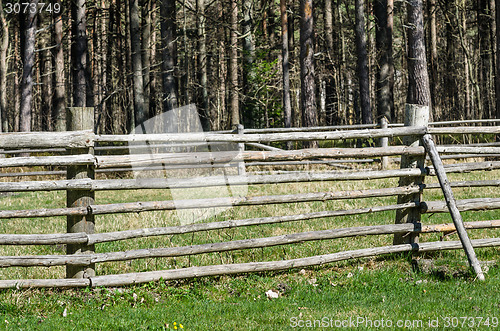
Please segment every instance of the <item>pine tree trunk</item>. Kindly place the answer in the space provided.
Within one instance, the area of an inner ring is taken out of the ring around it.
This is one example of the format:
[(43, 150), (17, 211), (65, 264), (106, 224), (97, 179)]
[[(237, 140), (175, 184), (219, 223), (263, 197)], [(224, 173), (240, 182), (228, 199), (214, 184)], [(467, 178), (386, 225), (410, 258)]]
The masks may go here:
[(394, 14), (393, 16), (394, 7), (393, 0), (387, 0), (387, 34), (388, 54), (387, 52), (388, 57), (389, 75), (390, 104), (391, 112), (391, 119), (394, 123), (397, 118), (395, 111), (394, 92), (395, 77), (395, 73), (393, 55), (393, 35), (394, 25), (393, 20)]
[[(470, 76), (469, 69), (470, 64), (469, 63), (469, 55), (467, 50), (462, 45), (462, 49), (464, 56), (463, 70), (464, 76), (465, 94), (464, 101), (464, 105), (465, 119), (472, 119), (472, 114), (471, 110), (472, 106), (471, 101)], [(467, 31), (466, 6), (466, 0), (461, 0), (461, 4), (460, 6), (462, 9), (460, 15), (461, 24), (459, 32), (459, 36), (465, 36)], [(459, 9), (457, 5), (457, 17), (459, 17), (458, 11)], [(462, 43), (466, 43), (467, 41), (463, 39)]]
[[(300, 27), (300, 64), (301, 86), (301, 98), (302, 120), (302, 125), (306, 127), (317, 126), (318, 124), (318, 118), (316, 102), (316, 89), (315, 78), (314, 55), (314, 41), (313, 0), (300, 0), (300, 7), (301, 22)], [(316, 141), (304, 143), (304, 147), (315, 148), (318, 146)]]
[(324, 7), (324, 15), (325, 35), (327, 54), (327, 77), (325, 77), (326, 81), (326, 121), (327, 125), (333, 125), (336, 121), (336, 117), (338, 117), (338, 112), (335, 111), (335, 104), (339, 104), (339, 100), (337, 99), (338, 89), (337, 82), (338, 52), (335, 48), (335, 43), (334, 38), (337, 34), (334, 35), (334, 15), (332, 3), (332, 0), (325, 0)]
[(290, 79), (289, 56), (289, 51), (288, 28), (288, 22), (287, 7), (286, 0), (280, 0), (281, 23), (282, 29), (282, 60), (283, 82), (282, 102), (283, 102), (284, 117), (285, 127), (291, 127), (292, 118), (292, 114), (290, 94)]
[(204, 131), (210, 131), (210, 120), (208, 112), (208, 93), (207, 56), (206, 35), (205, 26), (206, 22), (205, 11), (205, 0), (196, 0), (197, 8), (198, 40), (198, 74), (199, 82), (198, 105), (198, 111), (202, 126)]
[(455, 16), (455, 8), (457, 4), (455, 0), (446, 2), (445, 9), (445, 24), (446, 46), (446, 54), (445, 59), (446, 75), (444, 76), (445, 92), (445, 106), (447, 113), (442, 114), (442, 118), (438, 116), (434, 108), (434, 120), (454, 119), (459, 120), (460, 112), (456, 98), (458, 94), (457, 79), (456, 72), (457, 74), (456, 61), (456, 29), (458, 26), (457, 18)]
[[(156, 66), (157, 60), (157, 29), (155, 28), (157, 25), (157, 4), (154, 0), (151, 4), (151, 38), (150, 61), (150, 66)], [(151, 73), (150, 69), (150, 85), (148, 93), (149, 93), (149, 106), (150, 118), (156, 116), (157, 112), (159, 108), (157, 94), (158, 89), (157, 86), (157, 79), (156, 70)]]
[(489, 0), (478, 0), (478, 35), (479, 41), (480, 63), (480, 77), (479, 81), (482, 93), (482, 100), (477, 102), (481, 102), (482, 113), (479, 114), (480, 118), (491, 118), (490, 84), (491, 78), (491, 41), (490, 34), (491, 24), (489, 4)]
[[(495, 80), (496, 102), (496, 118), (500, 120), (500, 0), (495, 0), (495, 4), (496, 12), (495, 10), (496, 33), (496, 61)], [(500, 135), (497, 135), (497, 141), (500, 140)]]
[[(13, 131), (20, 131), (20, 124), (21, 94), (21, 90), (20, 85), (22, 77), (22, 66), (20, 65), (21, 61), (21, 52), (20, 47), (15, 46), (13, 53), (13, 61), (15, 70), (14, 73), (14, 110), (12, 118), (12, 123)], [(13, 45), (20, 45), (20, 41), (22, 33), (21, 29), (14, 29)], [(19, 21), (13, 24), (19, 23), (19, 26), (21, 26), (20, 14), (14, 19)]]
[[(52, 55), (49, 47), (51, 39), (51, 35), (48, 30), (39, 33), (39, 38), (38, 36), (40, 53), (39, 58), (40, 65), (41, 85), (41, 127), (42, 131), (52, 131), (53, 127), (52, 116), (52, 70)], [(51, 17), (46, 13), (39, 13), (40, 26), (48, 26), (51, 22)]]
[(176, 17), (175, 0), (162, 0), (161, 13), (161, 34), (163, 51), (162, 52), (162, 79), (164, 96), (163, 109), (164, 112), (174, 109), (178, 107), (177, 84), (174, 76), (174, 72), (176, 60), (176, 22)]
[[(218, 26), (217, 31), (219, 41), (218, 44), (218, 57), (219, 67), (218, 71), (219, 89), (218, 103), (217, 118), (218, 127), (215, 129), (219, 130), (222, 128), (228, 128), (230, 125), (230, 121), (228, 120), (230, 116), (225, 116), (228, 114), (226, 101), (227, 99), (227, 90), (226, 86), (227, 82), (226, 40), (226, 29), (222, 26)], [(220, 1), (217, 8), (219, 16), (219, 20), (223, 21), (225, 16), (225, 12), (223, 4)]]
[(422, 0), (408, 0), (407, 6), (408, 24), (408, 74), (409, 78), (408, 82), (407, 103), (426, 106), (431, 106), (429, 82), (427, 67), (424, 32), (423, 9)]
[[(20, 126), (20, 132), (27, 132), (31, 131), (32, 112), (33, 100), (33, 88), (34, 84), (33, 79), (33, 74), (35, 55), (36, 32), (37, 20), (36, 14), (28, 10), (26, 14), (22, 14), (21, 23), (21, 50), (23, 66), (23, 71), (21, 83)], [(38, 6), (38, 0), (30, 0), (30, 5)]]
[(240, 124), (239, 104), (239, 100), (238, 69), (238, 61), (237, 57), (238, 53), (237, 49), (238, 47), (237, 31), (238, 25), (238, 5), (237, 0), (231, 0), (230, 27), (230, 48), (229, 69), (230, 83), (231, 124), (233, 127)]
[[(0, 21), (2, 25), (1, 31), (0, 46), (0, 132), (8, 132), (7, 101), (7, 72), (8, 68), (7, 63), (7, 55), (9, 43), (9, 33), (8, 24), (5, 17), (4, 11), (0, 10)], [(0, 0), (0, 9), (2, 9), (3, 5), (2, 0)]]
[(108, 59), (108, 50), (110, 47), (107, 28), (108, 28), (108, 24), (111, 20), (110, 11), (110, 6), (106, 7), (106, 0), (102, 0), (100, 5), (102, 12), (99, 27), (99, 35), (101, 36), (99, 44), (100, 61), (98, 63), (101, 82), (99, 88), (99, 94), (98, 98), (99, 102), (98, 106), (99, 114), (98, 120), (100, 133), (106, 133), (110, 131), (107, 130), (108, 124), (108, 103), (105, 101), (109, 92), (108, 80), (109, 74), (109, 70), (107, 69)]
[[(58, 13), (53, 12), (53, 20), (54, 30), (53, 37), (55, 46), (53, 50), (54, 74), (54, 91), (53, 102), (52, 117), (54, 121), (54, 127), (56, 131), (66, 131), (66, 88), (65, 73), (63, 40), (63, 24), (61, 11)], [(60, 0), (56, 1), (60, 5)]]
[(150, 100), (151, 98), (151, 77), (150, 73), (151, 65), (151, 32), (152, 28), (151, 17), (152, 12), (151, 8), (152, 0), (142, 0), (142, 11), (141, 20), (142, 18), (141, 34), (142, 50), (141, 55), (143, 74), (144, 107), (144, 110), (147, 114), (147, 118), (149, 118), (151, 114)]
[(436, 4), (436, 0), (431, 0), (428, 2), (429, 22), (429, 28), (430, 64), (430, 81), (431, 101), (433, 105), (433, 111), (436, 119), (440, 118), (440, 108), (439, 101), (442, 99), (437, 97), (441, 95), (439, 91), (440, 87), (439, 81), (438, 64), (437, 38), (436, 15), (437, 8)]
[(365, 26), (365, 21), (364, 0), (356, 0), (355, 3), (355, 28), (356, 38), (357, 60), (357, 69), (359, 89), (360, 106), (362, 121), (365, 124), (372, 123), (372, 115), (370, 102), (369, 79), (369, 75), (367, 61), (367, 42)]
[(130, 0), (129, 8), (130, 12), (130, 25), (131, 47), (131, 55), (133, 75), (134, 114), (136, 131), (138, 128), (140, 133), (144, 133), (142, 128), (139, 127), (147, 120), (147, 112), (144, 103), (144, 89), (143, 76), (142, 59), (141, 55), (142, 51), (141, 44), (141, 33), (138, 0)]
[(389, 51), (390, 52), (393, 46), (388, 44), (388, 19), (387, 0), (375, 0), (374, 5), (374, 11), (376, 22), (376, 43), (378, 64), (377, 71), (376, 97), (377, 101), (377, 113), (380, 118), (384, 117), (391, 123), (391, 108), (392, 92), (390, 84)]
[(71, 11), (73, 21), (72, 22), (72, 45), (71, 50), (73, 90), (73, 107), (83, 107), (87, 106), (87, 90), (88, 86), (87, 81), (87, 55), (88, 49), (86, 27), (86, 13), (85, 0), (76, 0), (72, 2)]
[(253, 0), (242, 0), (243, 18), (242, 24), (243, 42), (243, 90), (244, 94), (243, 105), (243, 124), (247, 127), (254, 127), (254, 119), (257, 115), (254, 88), (254, 77), (255, 79), (254, 64), (255, 48), (252, 28), (253, 26), (252, 22), (253, 18)]

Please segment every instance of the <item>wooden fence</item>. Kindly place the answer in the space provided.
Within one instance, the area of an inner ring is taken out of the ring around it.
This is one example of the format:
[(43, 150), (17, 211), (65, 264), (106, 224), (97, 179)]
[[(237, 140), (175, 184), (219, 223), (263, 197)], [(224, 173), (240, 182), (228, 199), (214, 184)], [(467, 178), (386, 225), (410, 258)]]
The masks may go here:
[[(425, 159), (425, 147), (394, 145), (382, 147), (282, 150), (271, 147), (269, 143), (295, 141), (320, 141), (320, 146), (348, 139), (365, 139), (392, 138), (408, 136), (474, 134), (500, 134), (500, 126), (416, 127), (327, 131), (291, 130), (284, 132), (263, 132), (191, 134), (98, 135), (81, 129), (85, 122), (76, 122), (77, 131), (54, 133), (0, 133), (0, 149), (13, 149), (33, 152), (30, 156), (13, 156), (0, 159), (0, 168), (27, 170), (31, 167), (57, 167), (56, 175), (65, 174), (68, 178), (31, 181), (0, 181), (0, 192), (67, 191), (67, 204), (66, 208), (32, 209), (19, 209), (0, 208), (0, 221), (6, 223), (11, 219), (45, 218), (47, 222), (56, 221), (49, 217), (66, 216), (68, 221), (67, 233), (49, 234), (0, 234), (0, 245), (66, 245), (66, 254), (54, 255), (0, 256), (0, 267), (43, 267), (66, 266), (66, 279), (0, 279), (0, 288), (116, 286), (163, 280), (299, 268), (349, 259), (399, 252), (423, 252), (463, 248), (459, 241), (419, 242), (414, 238), (423, 233), (448, 233), (455, 230), (454, 224), (395, 223), (393, 218), (388, 224), (318, 230), (266, 237), (213, 242), (198, 245), (146, 248), (125, 251), (95, 252), (95, 245), (134, 239), (294, 222), (324, 218), (358, 215), (392, 211), (406, 214), (410, 211), (420, 214), (449, 212), (445, 201), (427, 201), (421, 197), (424, 191), (442, 188), (438, 183), (423, 184), (423, 178), (437, 174), (433, 166), (378, 169), (362, 167), (339, 171), (313, 166), (308, 170), (255, 173), (241, 169), (242, 164), (270, 165), (318, 163), (344, 165), (351, 161), (386, 157), (410, 157), (414, 159)], [(259, 248), (341, 238), (374, 235), (397, 235), (408, 236), (413, 240), (389, 246), (366, 248), (284, 260), (197, 266), (111, 275), (96, 275), (94, 266), (99, 263), (163, 257), (174, 257)], [(293, 215), (280, 215), (243, 219), (228, 219), (164, 227), (125, 229), (116, 232), (94, 233), (94, 226), (100, 215), (237, 206), (260, 206), (385, 197), (415, 197), (395, 204), (371, 206), (363, 208), (315, 211)], [(334, 181), (367, 181), (399, 177), (401, 184), (393, 187), (337, 190), (319, 192), (221, 197), (155, 201), (138, 201), (101, 204), (94, 200), (94, 192), (104, 190), (171, 189), (235, 186)], [(481, 156), (481, 161), (447, 164), (446, 173), (464, 173), (500, 169), (500, 146), (488, 145), (457, 145), (437, 146), (440, 154)], [(236, 173), (192, 178), (122, 178), (113, 176), (117, 169), (149, 171), (184, 168), (204, 167), (240, 167)], [(500, 209), (500, 195), (456, 201), (459, 211)], [(94, 146), (126, 142), (143, 146), (128, 154), (96, 155)], [(500, 179), (452, 181), (451, 187), (499, 187)], [(467, 230), (500, 228), (500, 220), (482, 220), (464, 223)], [(471, 240), (474, 247), (500, 246), (500, 238)], [(96, 178), (96, 172), (111, 170), (106, 178)], [(266, 150), (241, 150), (241, 144)], [(208, 152), (204, 146), (213, 143), (221, 145)], [(236, 144), (237, 150), (224, 150), (226, 144)], [(47, 170), (30, 171), (44, 177)], [(58, 152), (48, 156), (50, 148)], [(43, 156), (32, 151), (45, 151)], [(60, 155), (60, 149), (65, 149), (65, 155)]]

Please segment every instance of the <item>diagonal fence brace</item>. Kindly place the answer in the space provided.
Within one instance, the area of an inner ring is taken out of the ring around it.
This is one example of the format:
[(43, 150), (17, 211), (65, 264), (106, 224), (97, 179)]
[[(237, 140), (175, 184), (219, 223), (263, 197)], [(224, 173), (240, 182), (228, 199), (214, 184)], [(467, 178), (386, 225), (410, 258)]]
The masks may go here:
[(448, 207), (450, 213), (461, 242), (468, 259), (470, 265), (474, 270), (479, 280), (484, 281), (485, 278), (470, 239), (467, 233), (460, 213), (457, 207), (455, 199), (449, 182), (442, 162), (435, 145), (430, 134), (425, 134), (422, 139), (425, 148), (432, 162)]

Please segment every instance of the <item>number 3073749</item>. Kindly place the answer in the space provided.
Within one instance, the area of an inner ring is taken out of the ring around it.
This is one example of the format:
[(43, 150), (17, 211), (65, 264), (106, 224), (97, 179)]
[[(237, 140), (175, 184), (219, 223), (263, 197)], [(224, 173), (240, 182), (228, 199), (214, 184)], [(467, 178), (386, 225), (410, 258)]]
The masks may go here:
[(60, 13), (61, 9), (61, 5), (58, 3), (45, 3), (37, 2), (39, 3), (19, 2), (13, 3), (6, 3), (4, 9), (7, 14), (21, 14), (19, 13), (26, 14), (34, 14), (43, 12), (43, 11), (51, 13)]

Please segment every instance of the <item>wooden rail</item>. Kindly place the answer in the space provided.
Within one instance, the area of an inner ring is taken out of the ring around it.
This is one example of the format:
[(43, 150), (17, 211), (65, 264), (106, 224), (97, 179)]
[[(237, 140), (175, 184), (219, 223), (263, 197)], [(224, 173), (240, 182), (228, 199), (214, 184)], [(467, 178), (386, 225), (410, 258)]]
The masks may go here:
[[(401, 127), (394, 125), (379, 130), (370, 125), (351, 127), (266, 129), (262, 130), (240, 129), (238, 134), (230, 131), (198, 134), (95, 135), (90, 131), (43, 133), (0, 134), (0, 149), (5, 148), (7, 153), (14, 151), (36, 151), (40, 153), (59, 153), (66, 151), (65, 155), (52, 155), (0, 158), (0, 168), (22, 168), (25, 175), (39, 176), (67, 174), (68, 179), (29, 181), (7, 181), (23, 174), (3, 173), (0, 192), (65, 191), (78, 199), (69, 199), (67, 207), (46, 209), (0, 210), (0, 221), (8, 223), (8, 219), (65, 216), (82, 224), (83, 228), (56, 234), (0, 234), (0, 245), (65, 245), (77, 249), (61, 255), (0, 256), (0, 267), (66, 266), (70, 277), (84, 277), (73, 279), (46, 279), (0, 280), (0, 288), (118, 286), (160, 280), (300, 268), (349, 259), (398, 252), (421, 252), (461, 248), (460, 242), (413, 242), (384, 247), (376, 247), (280, 261), (265, 261), (235, 264), (197, 266), (175, 270), (164, 270), (118, 275), (93, 275), (93, 265), (99, 263), (150, 258), (187, 256), (294, 244), (305, 242), (374, 235), (394, 235), (413, 236), (426, 233), (455, 231), (456, 226), (449, 223), (436, 225), (416, 223), (390, 224), (395, 221), (388, 218), (388, 224), (357, 227), (323, 229), (272, 236), (204, 243), (198, 245), (134, 249), (123, 251), (94, 253), (93, 246), (109, 242), (256, 226), (314, 220), (386, 212), (406, 214), (410, 210), (417, 214), (449, 212), (445, 201), (426, 201), (426, 190), (443, 188), (439, 183), (423, 184), (423, 178), (437, 175), (434, 167), (424, 163), (426, 150), (422, 145), (355, 148), (329, 148), (284, 150), (264, 144), (293, 141), (320, 141), (406, 137), (405, 141), (417, 141), (425, 134), (451, 135), (460, 134), (500, 134), (500, 127), (437, 127), (454, 123), (443, 122), (429, 126)], [(265, 206), (273, 204), (291, 204), (355, 199), (384, 198), (386, 204), (361, 208), (317, 211), (294, 215), (282, 215), (150, 228), (126, 229), (115, 232), (94, 233), (83, 225), (101, 215), (240, 206)], [(333, 181), (368, 181), (387, 178), (408, 179), (408, 184), (391, 187), (359, 189), (346, 188), (342, 190), (327, 189), (323, 192), (303, 192), (295, 193), (156, 201), (138, 201), (104, 204), (92, 200), (94, 191), (114, 190), (216, 188), (237, 185), (260, 185)], [(488, 171), (500, 169), (500, 161), (494, 161), (500, 154), (500, 147), (495, 142), (486, 144), (437, 146), (436, 153), (458, 158), (481, 157), (480, 162), (454, 163), (443, 166), (446, 173), (467, 173), (473, 171)], [(153, 178), (119, 179), (111, 177), (117, 171), (147, 170), (151, 172), (187, 169), (182, 173), (232, 168), (239, 167), (239, 174), (198, 175), (193, 178)], [(344, 165), (349, 163), (355, 168), (348, 171), (308, 171), (247, 174), (243, 166), (256, 165), (303, 165), (316, 163)], [(354, 164), (397, 156), (410, 159), (417, 158), (423, 161), (421, 165), (399, 169), (367, 170)], [(456, 211), (500, 210), (500, 195), (456, 201)], [(451, 188), (484, 187), (499, 187), (500, 179), (480, 180), (473, 179), (449, 183)], [(464, 230), (500, 228), (500, 220), (464, 222)], [(132, 155), (94, 155), (94, 145), (101, 144), (96, 149), (112, 153), (130, 150), (128, 146), (104, 146), (109, 143), (133, 143)], [(500, 238), (471, 240), (473, 248), (500, 246)], [(55, 171), (27, 170), (23, 167), (56, 167)], [(411, 198), (394, 203), (394, 196), (405, 197), (423, 196), (416, 200)], [(106, 173), (111, 178), (93, 179), (94, 172)], [(217, 146), (212, 153), (205, 150), (207, 143)], [(89, 198), (89, 203), (72, 203), (82, 197)], [(227, 151), (227, 143), (234, 144), (237, 150)], [(244, 150), (244, 145), (259, 150)], [(151, 153), (144, 153), (145, 143)]]

